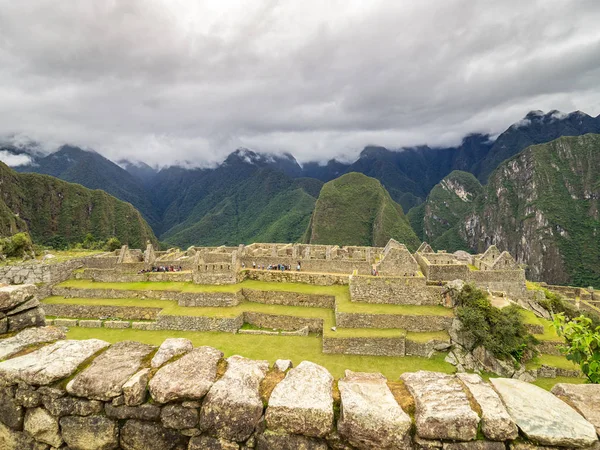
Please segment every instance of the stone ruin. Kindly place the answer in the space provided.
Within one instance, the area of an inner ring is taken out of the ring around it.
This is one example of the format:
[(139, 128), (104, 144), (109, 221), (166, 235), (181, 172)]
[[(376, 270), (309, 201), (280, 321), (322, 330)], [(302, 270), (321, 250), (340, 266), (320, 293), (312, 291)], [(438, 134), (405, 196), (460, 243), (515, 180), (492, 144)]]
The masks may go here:
[(556, 449), (597, 448), (600, 429), (600, 385), (557, 384), (551, 393), (534, 385), (514, 379), (497, 378), (487, 382), (474, 373), (453, 375), (423, 371), (403, 374), (399, 380), (387, 380), (380, 374), (347, 372), (337, 383), (325, 368), (305, 360), (292, 369), (289, 362), (279, 361), (274, 365), (237, 356), (224, 359), (221, 351), (207, 346), (195, 348), (187, 339), (167, 339), (159, 348), (131, 341), (110, 344), (101, 340), (65, 340), (64, 332), (55, 326), (29, 329), (0, 342), (0, 447), (4, 450), (25, 450), (59, 448), (85, 450), (125, 449), (130, 450), (168, 450), (255, 449), (259, 450), (394, 449)]

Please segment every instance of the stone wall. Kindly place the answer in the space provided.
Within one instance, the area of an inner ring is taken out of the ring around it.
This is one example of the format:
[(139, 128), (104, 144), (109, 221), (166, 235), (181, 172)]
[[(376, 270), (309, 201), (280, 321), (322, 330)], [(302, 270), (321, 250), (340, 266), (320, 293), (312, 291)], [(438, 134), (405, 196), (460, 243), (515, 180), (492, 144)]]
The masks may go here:
[(29, 285), (7, 286), (0, 286), (0, 338), (3, 334), (12, 333), (30, 327), (36, 327), (45, 325), (45, 315), (44, 311), (41, 307), (38, 297), (38, 291), (35, 285), (27, 284)]
[(247, 312), (249, 311), (243, 313), (243, 322), (262, 328), (268, 329), (285, 330), (298, 330), (307, 326), (310, 333), (322, 333), (323, 327), (323, 319), (317, 318), (308, 318), (270, 314), (255, 312)]
[(405, 356), (405, 337), (373, 337), (369, 338), (365, 337), (344, 337), (342, 338), (324, 335), (323, 340), (322, 352), (326, 354), (366, 355), (389, 356), (401, 357)]
[(449, 329), (454, 317), (425, 315), (376, 314), (358, 313), (352, 313), (336, 311), (335, 315), (336, 319), (336, 325), (341, 328), (378, 328), (382, 329), (391, 328), (397, 328), (417, 332), (444, 331)]
[(293, 292), (277, 291), (262, 291), (243, 288), (242, 292), (244, 297), (247, 301), (259, 303), (295, 306), (314, 307), (335, 309), (335, 297), (328, 295), (306, 294)]
[(488, 288), (492, 291), (504, 291), (508, 294), (517, 298), (523, 296), (527, 295), (526, 291), (525, 274), (523, 270), (519, 269), (517, 270), (469, 271), (469, 277), (464, 281), (472, 282), (482, 289)]
[(58, 263), (45, 263), (41, 261), (35, 261), (19, 264), (4, 266), (0, 267), (0, 283), (9, 284), (34, 284), (43, 283), (52, 284), (61, 282), (69, 278), (74, 270), (83, 267), (90, 260), (98, 259), (100, 258), (80, 258)]
[(155, 320), (158, 316), (162, 309), (158, 308), (138, 306), (116, 306), (80, 304), (80, 305), (67, 304), (45, 303), (44, 310), (46, 315), (64, 318), (98, 319), (117, 318), (129, 320)]
[(292, 271), (262, 270), (255, 270), (248, 269), (240, 271), (241, 280), (246, 279), (261, 281), (271, 282), (302, 283), (322, 286), (341, 285), (347, 285), (349, 282), (349, 275), (340, 275), (324, 273), (312, 273)]
[(157, 281), (186, 282), (191, 282), (193, 278), (191, 271), (173, 272), (159, 272), (137, 273), (128, 272), (118, 269), (107, 269), (85, 268), (83, 271), (75, 273), (75, 279), (87, 279), (99, 282), (134, 282)]
[(372, 268), (372, 264), (363, 259), (355, 261), (351, 259), (340, 260), (332, 259), (302, 259), (298, 258), (274, 256), (262, 257), (245, 256), (240, 259), (240, 263), (244, 263), (246, 268), (251, 268), (253, 263), (266, 267), (272, 264), (279, 264), (290, 265), (295, 272), (298, 261), (300, 261), (302, 271), (307, 272), (336, 273), (350, 275), (356, 270), (360, 274), (367, 275), (371, 273)]
[[(62, 340), (53, 343), (47, 342), (65, 337), (59, 330), (47, 326), (0, 342), (0, 391), (0, 447), (4, 450), (30, 450), (47, 448), (153, 450), (282, 450), (371, 449), (517, 450), (597, 447), (600, 428), (600, 386), (560, 384), (553, 389), (556, 395), (531, 384), (514, 379), (492, 378), (488, 383), (475, 374), (451, 375), (433, 372), (404, 373), (399, 380), (388, 380), (379, 374), (346, 371), (344, 378), (339, 379), (334, 397), (334, 377), (324, 368), (306, 360), (290, 370), (289, 365), (250, 360), (239, 356), (223, 359), (223, 353), (211, 347), (193, 347), (189, 340), (169, 339), (158, 348), (134, 342), (109, 343), (95, 339), (82, 341)], [(42, 346), (33, 352), (17, 355), (30, 345)]]
[(94, 289), (96, 288), (85, 289), (56, 286), (52, 288), (52, 295), (68, 298), (133, 298), (163, 300), (172, 300), (177, 301), (180, 306), (208, 306), (212, 307), (227, 306), (237, 306), (242, 299), (241, 293), (237, 292), (233, 293), (221, 292), (189, 292), (158, 290), (132, 290), (110, 289)]
[(352, 276), (350, 279), (350, 292), (352, 301), (372, 303), (400, 304), (423, 305), (438, 305), (442, 303), (442, 287), (432, 286), (428, 286), (425, 277), (421, 276), (409, 277), (384, 277), (362, 276)]

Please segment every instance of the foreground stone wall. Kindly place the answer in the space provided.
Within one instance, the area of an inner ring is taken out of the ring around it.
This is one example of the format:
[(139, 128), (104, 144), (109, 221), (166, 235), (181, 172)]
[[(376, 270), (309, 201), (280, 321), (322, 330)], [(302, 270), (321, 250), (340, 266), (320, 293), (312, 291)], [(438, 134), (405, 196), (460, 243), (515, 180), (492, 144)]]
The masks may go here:
[[(134, 342), (122, 342), (112, 345), (97, 339), (81, 341), (64, 340), (64, 333), (52, 326), (27, 331), (0, 342), (0, 386), (0, 447), (4, 450), (26, 450), (56, 448), (82, 449), (171, 450), (255, 449), (259, 450), (392, 449), (478, 449), (589, 448), (597, 447), (600, 428), (600, 386), (559, 384), (553, 390), (556, 395), (523, 381), (500, 378), (485, 382), (476, 374), (450, 375), (424, 371), (403, 374), (400, 380), (387, 380), (380, 374), (347, 372), (337, 383), (325, 368), (305, 360), (293, 369), (289, 362), (278, 360), (272, 368), (268, 361), (256, 361), (237, 356), (223, 359), (223, 353), (211, 347), (194, 348), (186, 339), (168, 339), (158, 348)], [(33, 345), (42, 347), (32, 352), (22, 352)]]
[(37, 261), (0, 267), (0, 283), (9, 284), (34, 284), (43, 283), (52, 284), (61, 282), (71, 277), (72, 272), (88, 264), (88, 261), (92, 261), (102, 259), (97, 257), (91, 257), (87, 258), (78, 258), (59, 263), (45, 263), (41, 261)]

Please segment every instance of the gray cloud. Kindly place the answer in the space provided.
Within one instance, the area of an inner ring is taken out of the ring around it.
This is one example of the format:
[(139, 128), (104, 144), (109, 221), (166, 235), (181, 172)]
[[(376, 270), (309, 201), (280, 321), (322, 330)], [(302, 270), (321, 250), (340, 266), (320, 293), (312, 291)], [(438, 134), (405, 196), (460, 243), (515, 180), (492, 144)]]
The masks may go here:
[(184, 160), (199, 165), (214, 164), (240, 145), (262, 151), (292, 153), (301, 161), (332, 158), (353, 159), (367, 143), (395, 148), (415, 144), (452, 145), (469, 132), (499, 133), (532, 109), (582, 110), (593, 115), (600, 113), (600, 27), (600, 3), (594, 0), (490, 1), (457, 0), (373, 1), (218, 1), (152, 0), (55, 2), (50, 0), (0, 1), (0, 135), (28, 136), (49, 146), (67, 142), (95, 149), (113, 159), (132, 158), (163, 166)]

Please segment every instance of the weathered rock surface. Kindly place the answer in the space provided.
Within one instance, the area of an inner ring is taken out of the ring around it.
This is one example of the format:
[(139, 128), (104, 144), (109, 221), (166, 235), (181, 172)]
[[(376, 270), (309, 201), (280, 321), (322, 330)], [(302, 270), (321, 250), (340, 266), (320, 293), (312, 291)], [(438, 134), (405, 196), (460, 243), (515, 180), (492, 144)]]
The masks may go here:
[(154, 421), (160, 419), (161, 409), (159, 406), (152, 404), (146, 404), (134, 407), (128, 406), (114, 406), (108, 403), (105, 406), (106, 415), (111, 418), (122, 420), (127, 419), (133, 419), (150, 421)]
[(58, 419), (52, 416), (48, 411), (43, 408), (33, 408), (26, 411), (24, 423), (24, 431), (28, 433), (36, 440), (47, 444), (53, 447), (59, 447), (63, 442), (63, 440), (60, 433)]
[(420, 371), (415, 373), (405, 373), (401, 377), (414, 398), (416, 407), (415, 417), (417, 434), (422, 438), (429, 439), (438, 439), (464, 441), (475, 440), (479, 421), (478, 415), (471, 409), (468, 397), (463, 390), (461, 383), (454, 376), (434, 372)]
[(587, 420), (594, 425), (598, 434), (600, 435), (600, 385), (596, 384), (574, 384), (558, 383), (553, 388), (551, 392), (556, 395), (564, 399), (580, 413)]
[(22, 285), (9, 285), (0, 287), (0, 312), (5, 312), (13, 309), (19, 305), (31, 299), (36, 294), (37, 290), (36, 286), (32, 284), (26, 284)]
[(35, 297), (32, 297), (32, 298), (28, 300), (11, 310), (5, 313), (9, 316), (14, 315), (35, 308), (37, 308), (40, 304), (39, 300)]
[(204, 346), (193, 350), (178, 360), (159, 369), (149, 384), (150, 393), (156, 402), (163, 403), (180, 399), (202, 399), (215, 381), (218, 361), (222, 358), (223, 353), (211, 347)]
[(124, 384), (140, 369), (142, 360), (152, 352), (155, 347), (132, 341), (123, 341), (115, 344), (101, 355), (94, 359), (91, 365), (76, 376), (67, 386), (67, 391), (71, 394), (76, 396), (105, 401), (118, 396), (122, 394)]
[(29, 327), (40, 327), (45, 325), (45, 314), (42, 308), (34, 308), (12, 315), (8, 316), (8, 332), (14, 332), (22, 330)]
[(123, 390), (125, 405), (130, 406), (135, 406), (140, 405), (145, 401), (150, 373), (150, 368), (145, 368), (133, 375), (123, 386), (122, 390)]
[(23, 432), (15, 431), (6, 426), (0, 422), (0, 450), (34, 450), (34, 445), (36, 445), (34, 441), (30, 436)]
[(299, 435), (275, 433), (268, 431), (266, 433), (262, 434), (257, 437), (256, 448), (258, 450), (328, 450), (328, 445), (324, 441)]
[(176, 431), (167, 429), (156, 423), (138, 421), (136, 420), (128, 420), (122, 428), (120, 436), (120, 445), (125, 450), (183, 450), (187, 449), (187, 438)]
[(191, 408), (186, 408), (178, 404), (171, 404), (163, 407), (160, 416), (163, 427), (180, 430), (187, 429), (195, 427), (198, 423), (198, 410)]
[(592, 446), (597, 440), (595, 428), (572, 408), (558, 398), (543, 389), (536, 386), (516, 379), (492, 378), (491, 382), (502, 399), (509, 413), (523, 433), (532, 441), (538, 444), (555, 446), (578, 447)]
[(196, 436), (191, 439), (189, 445), (188, 450), (238, 450), (240, 446), (236, 443), (217, 438), (206, 436)]
[(14, 430), (22, 430), (25, 409), (15, 401), (15, 387), (11, 386), (4, 389), (0, 390), (0, 423), (2, 423)]
[(362, 450), (376, 449), (391, 449), (402, 448), (410, 438), (409, 434), (412, 423), (411, 419), (401, 408), (396, 401), (386, 382), (386, 378), (382, 374), (362, 373), (356, 373), (346, 370), (345, 378), (339, 380), (338, 385), (341, 396), (341, 413), (338, 422), (338, 433), (352, 445)]
[(259, 387), (269, 368), (269, 363), (265, 361), (255, 361), (239, 356), (231, 356), (227, 361), (227, 369), (223, 377), (213, 385), (203, 401), (200, 417), (201, 429), (213, 436), (233, 441), (244, 441), (251, 435), (263, 412), (263, 405), (259, 393)]
[(56, 341), (60, 339), (65, 339), (66, 335), (62, 329), (51, 326), (46, 327), (30, 328), (23, 330), (15, 336), (6, 339), (0, 340), (0, 360), (5, 359), (21, 351), (30, 345)]
[(151, 368), (158, 368), (168, 361), (175, 357), (189, 352), (193, 350), (193, 345), (190, 340), (183, 338), (167, 338), (161, 345), (159, 349), (152, 359), (151, 364)]
[(512, 440), (516, 438), (518, 434), (518, 429), (513, 419), (511, 418), (498, 395), (488, 383), (484, 382), (480, 376), (476, 374), (470, 374), (462, 373), (456, 375), (466, 386), (481, 409), (482, 431), (487, 438), (494, 441)]
[(51, 344), (31, 353), (5, 361), (0, 363), (0, 379), (4, 379), (9, 383), (23, 382), (34, 385), (44, 385), (49, 384), (72, 375), (83, 362), (99, 351), (111, 345), (104, 341), (95, 339), (87, 340), (64, 340)]
[(60, 424), (64, 441), (73, 450), (110, 450), (118, 448), (119, 442), (119, 430), (117, 422), (109, 419), (103, 416), (89, 416), (85, 417), (71, 416), (60, 418)]
[(61, 417), (70, 415), (83, 416), (87, 416), (101, 413), (103, 409), (103, 403), (99, 401), (75, 398), (67, 396), (58, 398), (47, 395), (42, 395), (42, 401), (47, 410), (54, 416)]
[(443, 446), (443, 450), (505, 450), (506, 448), (505, 443), (499, 442), (478, 440), (476, 441), (466, 442), (444, 443)]
[(283, 359), (277, 359), (274, 364), (274, 368), (282, 372), (284, 372), (293, 367), (293, 364), (291, 360)]
[(303, 361), (297, 367), (290, 370), (284, 379), (273, 389), (265, 415), (268, 428), (274, 431), (278, 431), (304, 435), (314, 437), (322, 437), (331, 431), (333, 424), (333, 403), (332, 390), (333, 376), (324, 368), (311, 362)]

